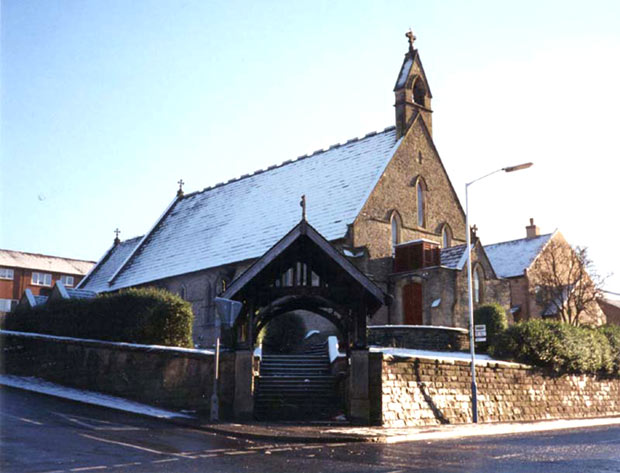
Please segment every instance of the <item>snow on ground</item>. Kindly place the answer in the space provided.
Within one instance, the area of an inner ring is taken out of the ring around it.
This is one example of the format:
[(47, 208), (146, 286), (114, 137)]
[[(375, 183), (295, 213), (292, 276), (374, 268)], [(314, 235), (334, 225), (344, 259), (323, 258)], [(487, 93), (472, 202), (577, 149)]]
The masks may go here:
[[(454, 361), (456, 360), (471, 361), (471, 356), (469, 352), (447, 352), (424, 350), (401, 348), (370, 346), (370, 352), (381, 352), (385, 355), (389, 356), (405, 358), (417, 358), (434, 359), (448, 361)], [(486, 365), (490, 363), (495, 363), (514, 366), (520, 364), (495, 359), (485, 354), (476, 354), (475, 357), (476, 364)]]
[(71, 400), (143, 415), (147, 415), (153, 417), (169, 419), (178, 418), (192, 418), (190, 416), (180, 413), (165, 410), (117, 397), (84, 390), (65, 387), (34, 377), (23, 377), (11, 375), (0, 375), (0, 385), (12, 387), (59, 397)]

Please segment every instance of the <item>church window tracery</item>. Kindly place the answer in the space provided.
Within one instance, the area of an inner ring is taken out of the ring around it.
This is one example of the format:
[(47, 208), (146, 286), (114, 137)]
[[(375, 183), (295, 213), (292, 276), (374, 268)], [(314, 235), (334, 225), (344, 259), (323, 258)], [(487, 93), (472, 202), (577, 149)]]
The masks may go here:
[(426, 194), (427, 189), (423, 179), (418, 179), (416, 184), (417, 202), (417, 218), (418, 226), (423, 227), (425, 226), (426, 218), (425, 212), (426, 200)]

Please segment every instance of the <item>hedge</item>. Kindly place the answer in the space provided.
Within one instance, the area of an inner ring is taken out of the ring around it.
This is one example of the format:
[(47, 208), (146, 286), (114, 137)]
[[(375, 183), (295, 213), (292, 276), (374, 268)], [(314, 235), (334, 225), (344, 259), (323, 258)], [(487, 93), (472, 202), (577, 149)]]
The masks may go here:
[(487, 351), (489, 346), (497, 336), (507, 328), (508, 324), (505, 310), (501, 305), (494, 303), (485, 304), (476, 309), (474, 313), (474, 324), (477, 325), (483, 324), (486, 326), (487, 342), (478, 342), (475, 348), (479, 351)]
[[(547, 367), (558, 373), (574, 373), (607, 374), (618, 373), (618, 349), (616, 344), (615, 352), (610, 341), (610, 337), (614, 339), (616, 343), (620, 342), (618, 331), (611, 329), (607, 329), (584, 326), (574, 326), (561, 322), (545, 320), (532, 320), (525, 322), (520, 322), (506, 329), (492, 342), (489, 348), (490, 354), (501, 359), (507, 359), (536, 366)], [(609, 331), (610, 335), (606, 335), (605, 329)]]
[(192, 336), (193, 315), (191, 305), (178, 296), (163, 290), (151, 288), (125, 290), (118, 293), (100, 295), (93, 299), (76, 299), (52, 301), (42, 306), (27, 310), (19, 310), (8, 315), (3, 326), (8, 330), (39, 333), (62, 336), (134, 343), (186, 347), (193, 347)]

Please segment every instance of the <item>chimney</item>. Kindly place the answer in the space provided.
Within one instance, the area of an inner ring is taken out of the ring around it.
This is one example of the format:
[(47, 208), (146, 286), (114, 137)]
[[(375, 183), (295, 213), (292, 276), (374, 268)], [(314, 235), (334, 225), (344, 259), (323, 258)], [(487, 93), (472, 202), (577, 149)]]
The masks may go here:
[(530, 225), (526, 227), (526, 238), (529, 239), (534, 238), (540, 235), (540, 232), (539, 227), (534, 224), (534, 219), (530, 217)]

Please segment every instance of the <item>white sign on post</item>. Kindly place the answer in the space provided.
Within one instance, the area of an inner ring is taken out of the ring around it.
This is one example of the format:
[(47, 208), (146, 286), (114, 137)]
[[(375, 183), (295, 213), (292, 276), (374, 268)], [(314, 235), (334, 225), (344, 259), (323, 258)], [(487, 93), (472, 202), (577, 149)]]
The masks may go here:
[(475, 341), (478, 342), (486, 342), (487, 340), (486, 326), (485, 324), (481, 324), (479, 325), (475, 325), (474, 328)]

